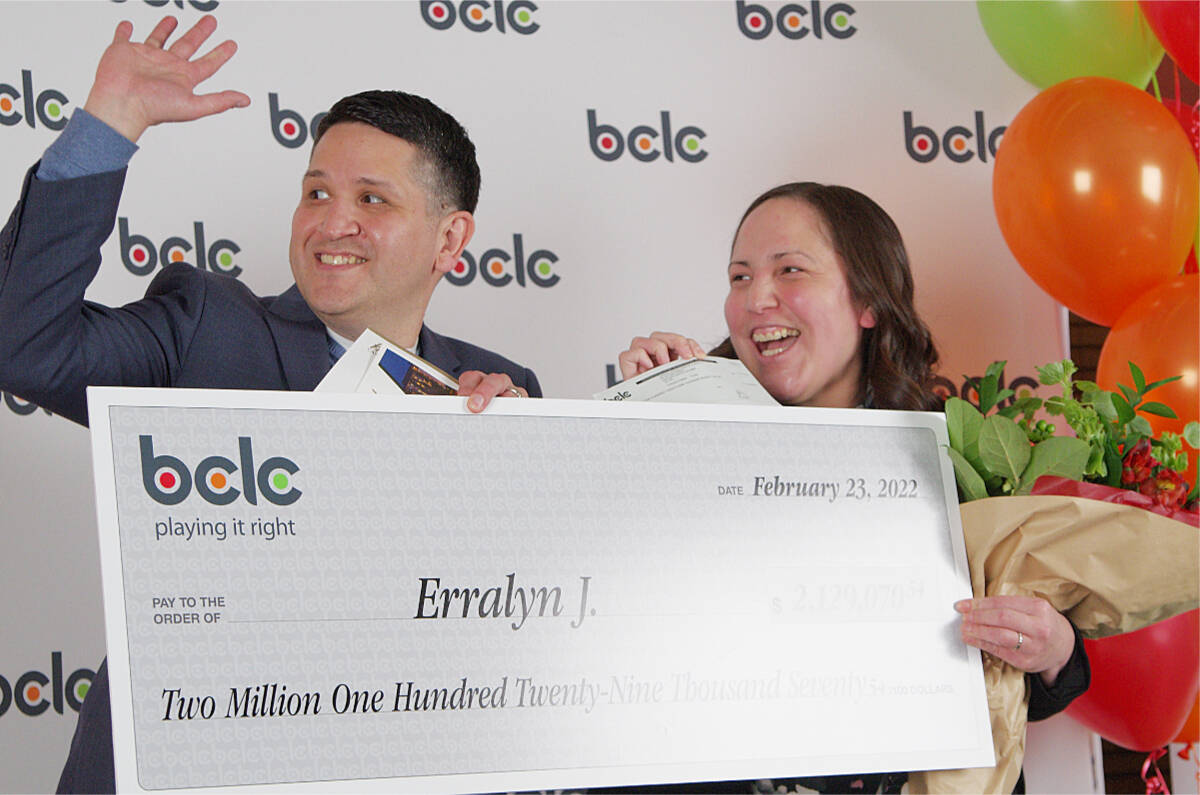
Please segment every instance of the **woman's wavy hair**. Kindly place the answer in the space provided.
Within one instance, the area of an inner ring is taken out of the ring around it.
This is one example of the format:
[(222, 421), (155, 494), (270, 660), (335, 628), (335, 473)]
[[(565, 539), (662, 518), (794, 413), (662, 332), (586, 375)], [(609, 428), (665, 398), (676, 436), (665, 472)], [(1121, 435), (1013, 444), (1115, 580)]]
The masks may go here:
[[(847, 187), (798, 181), (772, 188), (755, 199), (743, 214), (735, 236), (750, 213), (766, 201), (781, 197), (808, 204), (821, 215), (833, 247), (842, 262), (853, 300), (860, 306), (872, 309), (877, 325), (862, 331), (862, 375), (857, 402), (873, 408), (916, 410), (939, 410), (943, 400), (933, 390), (938, 355), (929, 330), (913, 307), (914, 287), (907, 253), (897, 226), (884, 210), (866, 195)], [(728, 337), (710, 353), (736, 359), (736, 354)]]

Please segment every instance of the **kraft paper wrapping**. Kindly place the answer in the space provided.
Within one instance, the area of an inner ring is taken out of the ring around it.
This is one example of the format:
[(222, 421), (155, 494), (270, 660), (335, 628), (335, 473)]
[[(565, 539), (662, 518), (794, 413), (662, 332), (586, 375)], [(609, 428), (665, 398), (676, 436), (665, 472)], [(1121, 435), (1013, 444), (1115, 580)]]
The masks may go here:
[[(1074, 497), (1034, 496), (989, 498), (960, 506), (974, 596), (1027, 595), (1043, 597), (1071, 619), (1085, 637), (1096, 638), (1132, 631), (1200, 606), (1200, 534), (1195, 527), (1138, 508)], [(909, 776), (908, 791), (935, 793), (1011, 793), (1020, 773), (1024, 752), (1028, 695), (1023, 672), (984, 653), (984, 672), (997, 765), (991, 768), (915, 772)]]

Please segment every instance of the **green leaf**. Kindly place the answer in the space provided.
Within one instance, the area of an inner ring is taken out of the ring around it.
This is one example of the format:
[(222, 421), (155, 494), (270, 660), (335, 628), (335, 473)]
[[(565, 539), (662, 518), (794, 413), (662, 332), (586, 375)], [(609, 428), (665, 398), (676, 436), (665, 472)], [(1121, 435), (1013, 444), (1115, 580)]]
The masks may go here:
[(1134, 386), (1138, 394), (1144, 394), (1146, 385), (1145, 377), (1141, 369), (1131, 361), (1127, 362), (1134, 382)]
[(1084, 380), (1075, 381), (1075, 386), (1079, 389), (1081, 393), (1085, 395), (1090, 392), (1094, 392), (1099, 390), (1099, 386), (1095, 382)]
[(1117, 422), (1122, 425), (1129, 423), (1134, 419), (1135, 414), (1133, 409), (1127, 401), (1119, 395), (1110, 392), (1111, 400), (1117, 416)]
[(1065, 377), (1065, 372), (1062, 362), (1051, 362), (1044, 366), (1036, 368), (1039, 376), (1039, 381), (1044, 385), (1054, 385), (1062, 383)]
[(985, 376), (980, 383), (978, 387), (979, 399), (979, 408), (982, 413), (986, 415), (995, 404), (995, 400), (997, 389), (997, 379), (993, 377)]
[(1022, 483), (1015, 493), (1020, 494), (1029, 494), (1037, 478), (1043, 475), (1055, 475), (1076, 480), (1082, 479), (1091, 451), (1090, 445), (1077, 439), (1069, 437), (1053, 437), (1036, 444), (1032, 449), (1029, 462), (1022, 476)]
[(1178, 375), (1159, 380), (1147, 385), (1143, 391), (1143, 395), (1161, 386), (1181, 379), (1183, 375)]
[(1173, 419), (1177, 419), (1178, 417), (1174, 410), (1170, 407), (1160, 402), (1148, 402), (1139, 406), (1139, 410), (1146, 413)]
[(984, 420), (983, 415), (969, 402), (953, 397), (946, 400), (945, 409), (950, 446), (964, 456), (971, 465), (980, 470), (984, 469), (978, 451), (979, 433)]
[(1122, 470), (1122, 461), (1121, 457), (1110, 442), (1105, 452), (1104, 460), (1106, 465), (1107, 473), (1103, 482), (1107, 485), (1115, 487), (1119, 487)]
[(984, 377), (985, 379), (989, 378), (993, 379), (995, 383), (998, 383), (1000, 376), (1001, 376), (1006, 365), (1006, 360), (1000, 360), (992, 362), (986, 369)]
[(1185, 425), (1182, 435), (1184, 439), (1191, 447), (1200, 449), (1200, 422), (1192, 421)]
[(985, 419), (979, 435), (979, 450), (981, 461), (988, 471), (1018, 483), (1030, 457), (1030, 444), (1024, 431), (1012, 420), (997, 415)]
[(970, 463), (954, 447), (948, 447), (947, 451), (953, 465), (957, 484), (964, 502), (985, 498), (989, 495), (983, 480)]
[(1054, 396), (1047, 399), (1044, 406), (1046, 411), (1049, 415), (1055, 416), (1064, 414), (1066, 404), (1064, 398), (1058, 396)]
[(1138, 394), (1126, 386), (1118, 383), (1118, 387), (1127, 402), (1131, 404), (1136, 404), (1138, 401)]
[[(1129, 422), (1128, 428), (1131, 433), (1146, 437), (1152, 437), (1154, 432), (1149, 422), (1145, 417), (1138, 416)], [(1130, 448), (1136, 441), (1126, 442)]]
[(1109, 422), (1117, 422), (1118, 418), (1118, 412), (1114, 404), (1114, 397), (1118, 397), (1114, 393), (1102, 390), (1098, 390), (1090, 396), (1092, 405), (1101, 418)]

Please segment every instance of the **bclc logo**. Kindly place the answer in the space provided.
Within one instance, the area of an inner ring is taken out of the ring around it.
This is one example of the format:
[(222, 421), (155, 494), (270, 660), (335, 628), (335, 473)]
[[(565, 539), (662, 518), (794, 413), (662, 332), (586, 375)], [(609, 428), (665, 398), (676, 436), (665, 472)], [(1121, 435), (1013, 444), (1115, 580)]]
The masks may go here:
[(738, 25), (741, 32), (750, 39), (765, 39), (775, 27), (784, 37), (797, 40), (802, 39), (812, 33), (815, 38), (822, 39), (825, 32), (836, 39), (847, 39), (858, 30), (850, 22), (850, 16), (857, 12), (853, 7), (845, 3), (833, 3), (822, 11), (820, 0), (812, 0), (808, 7), (794, 3), (783, 5), (776, 14), (774, 20), (766, 7), (737, 0), (736, 5)]
[[(935, 131), (929, 127), (913, 124), (913, 112), (903, 111), (905, 145), (908, 155), (917, 162), (926, 163), (935, 159), (941, 150), (953, 161), (961, 163), (971, 160), (977, 153), (980, 160), (986, 163), (988, 153), (995, 157), (999, 140), (1006, 130), (1004, 125), (987, 132), (982, 111), (974, 111), (975, 131), (962, 126), (951, 126), (939, 140)], [(976, 141), (976, 152), (971, 151), (969, 141), (973, 136)]]
[[(219, 4), (219, 0), (187, 0), (187, 5), (201, 12), (210, 12), (215, 10)], [(145, 4), (154, 7), (163, 7), (173, 3), (176, 8), (184, 9), (185, 5), (184, 0), (144, 0)], [(126, 0), (111, 0), (115, 3), (121, 3), (126, 2)]]
[(298, 500), (303, 493), (292, 485), (292, 477), (300, 470), (292, 460), (279, 456), (268, 458), (256, 470), (254, 462), (251, 438), (238, 437), (242, 490), (233, 487), (233, 473), (239, 471), (239, 466), (230, 459), (216, 455), (206, 457), (196, 466), (193, 474), (179, 457), (154, 454), (152, 435), (139, 435), (142, 480), (146, 491), (155, 502), (166, 505), (177, 505), (187, 498), (193, 487), (205, 501), (215, 505), (229, 505), (241, 495), (252, 505), (257, 505), (257, 494), (261, 493), (267, 501), (280, 506), (290, 505)]
[[(242, 250), (237, 244), (227, 239), (218, 239), (207, 246), (203, 222), (193, 221), (193, 242), (178, 236), (168, 237), (158, 248), (148, 237), (130, 233), (128, 219), (121, 216), (118, 220), (120, 250), (123, 263), (128, 270), (135, 275), (142, 276), (151, 275), (160, 262), (164, 265), (178, 262), (192, 265), (202, 270), (206, 269), (236, 278), (244, 271), (234, 263), (233, 256)], [(195, 251), (194, 261), (188, 261), (187, 256), (190, 251)]]
[(58, 714), (63, 714), (65, 705), (78, 712), (95, 676), (92, 670), (84, 668), (77, 669), (64, 680), (63, 675), (62, 652), (56, 651), (51, 654), (51, 676), (36, 670), (25, 671), (12, 685), (5, 677), (0, 676), (0, 716), (4, 715), (13, 704), (22, 714), (33, 717), (42, 714), (52, 706)]
[[(589, 144), (594, 155), (605, 161), (614, 161), (621, 157), (627, 145), (630, 153), (634, 158), (643, 162), (651, 162), (661, 155), (670, 163), (676, 154), (683, 160), (694, 163), (705, 159), (709, 153), (701, 147), (700, 141), (707, 136), (703, 129), (693, 126), (682, 126), (673, 136), (669, 111), (660, 111), (661, 131), (646, 125), (635, 126), (629, 132), (626, 140), (618, 129), (610, 124), (598, 124), (595, 109), (587, 109)], [(654, 139), (662, 138), (662, 150), (656, 148)]]
[[(0, 83), (0, 125), (9, 126), (18, 125), (23, 119), (30, 128), (36, 127), (36, 120), (40, 120), (43, 125), (52, 130), (60, 130), (66, 125), (67, 119), (64, 108), (69, 101), (65, 95), (54, 89), (45, 89), (39, 93), (35, 93), (31, 71), (24, 68), (21, 72), (21, 90), (7, 83)], [(23, 114), (18, 110), (17, 100), (22, 100)]]
[[(502, 287), (515, 280), (521, 287), (525, 286), (527, 277), (533, 284), (546, 288), (552, 287), (560, 281), (560, 277), (553, 273), (553, 264), (558, 261), (558, 256), (549, 250), (539, 249), (525, 257), (523, 237), (518, 233), (513, 235), (513, 255), (499, 248), (487, 249), (478, 260), (464, 249), (460, 259), (446, 277), (447, 281), (454, 285), (463, 286), (473, 281), (477, 273), (489, 284), (496, 287)], [(512, 263), (512, 273), (506, 273), (506, 263)]]
[(289, 148), (298, 148), (304, 145), (308, 138), (309, 131), (315, 130), (327, 112), (323, 111), (318, 113), (312, 117), (311, 121), (307, 124), (301, 115), (291, 109), (280, 109), (278, 95), (272, 92), (268, 94), (271, 130), (275, 140), (283, 146)]
[[(36, 404), (25, 401), (10, 393), (6, 392), (0, 392), (0, 399), (11, 411), (19, 416), (27, 416), (37, 412), (39, 408)], [(42, 409), (45, 414), (50, 415), (50, 410)]]
[[(492, 4), (484, 0), (466, 0), (458, 4), (458, 11), (450, 0), (422, 0), (420, 7), (422, 17), (429, 26), (437, 30), (448, 30), (459, 19), (464, 27), (475, 32), (484, 32), (494, 27), (499, 33), (506, 33), (506, 27), (519, 34), (528, 35), (537, 31), (541, 26), (533, 20), (532, 14), (537, 10), (537, 6), (528, 0), (512, 0), (506, 4), (503, 0), (493, 0)], [(494, 8), (494, 14), (488, 15), (489, 7)]]

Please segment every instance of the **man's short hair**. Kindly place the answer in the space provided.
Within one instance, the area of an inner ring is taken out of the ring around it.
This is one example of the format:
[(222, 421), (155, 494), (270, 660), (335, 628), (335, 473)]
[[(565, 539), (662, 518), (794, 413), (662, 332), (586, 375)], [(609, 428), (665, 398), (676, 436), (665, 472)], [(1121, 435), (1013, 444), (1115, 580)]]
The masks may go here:
[(427, 178), (430, 204), (474, 212), (478, 200), (480, 173), (473, 144), (459, 122), (426, 98), (398, 91), (369, 90), (343, 98), (333, 105), (329, 112), (320, 122), (314, 135), (314, 145), (334, 125), (345, 122), (361, 122), (406, 141), (415, 147), (423, 158)]

